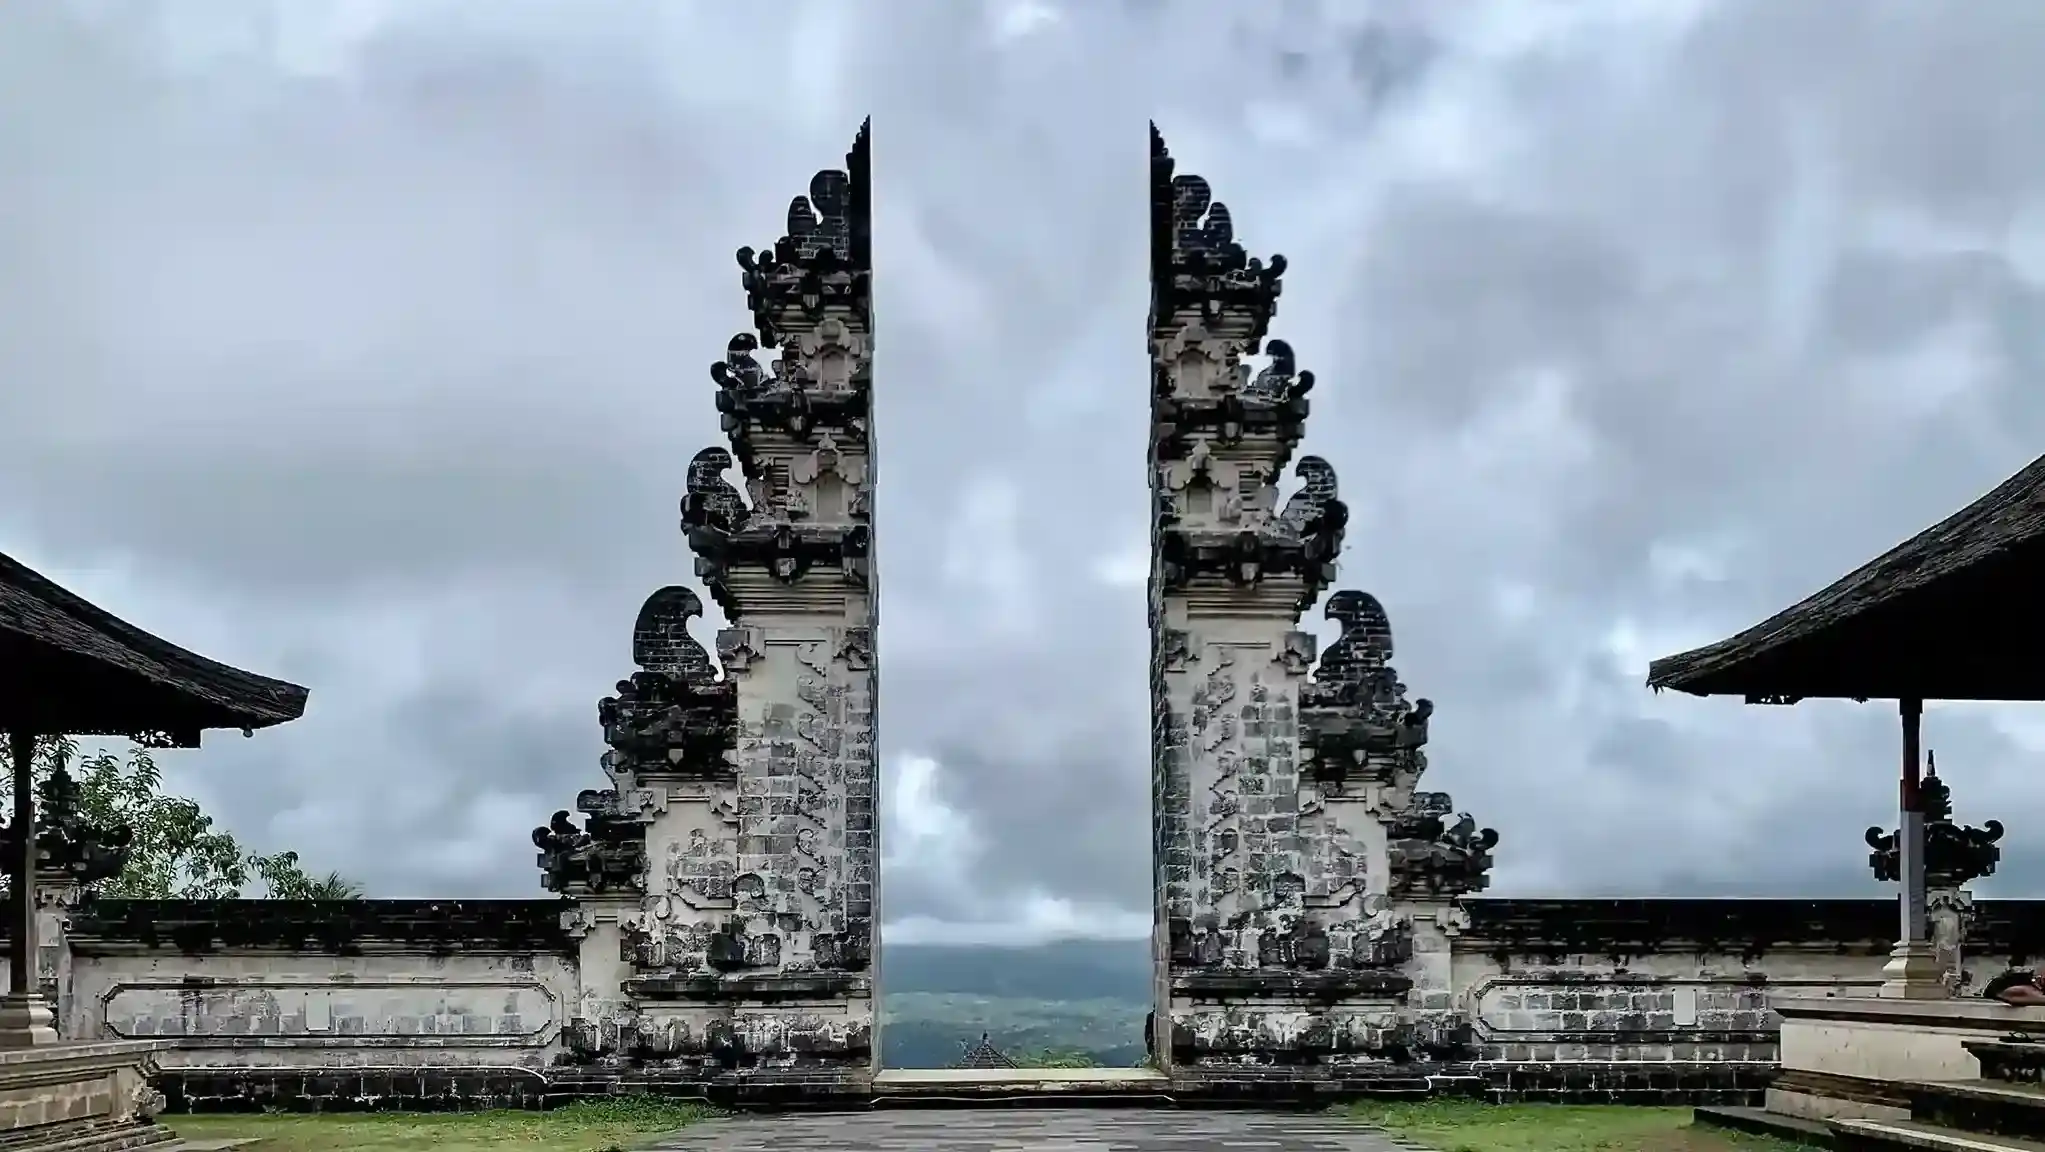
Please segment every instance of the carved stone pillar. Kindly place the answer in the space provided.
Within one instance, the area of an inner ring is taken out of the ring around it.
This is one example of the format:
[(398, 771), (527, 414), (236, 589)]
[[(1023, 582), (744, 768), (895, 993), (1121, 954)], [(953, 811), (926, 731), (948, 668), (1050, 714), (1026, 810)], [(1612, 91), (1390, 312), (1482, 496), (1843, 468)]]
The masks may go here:
[[(637, 673), (600, 705), (613, 788), (577, 799), (589, 821), (578, 830), (567, 812), (535, 833), (551, 888), (575, 896), (584, 937), (585, 992), (575, 1048), (587, 1059), (623, 1058), (670, 1072), (760, 1082), (787, 1075), (820, 1087), (819, 1072), (863, 1084), (876, 1054), (872, 960), (876, 947), (877, 782), (875, 732), (877, 592), (872, 572), (871, 314), (868, 131), (862, 127), (844, 170), (821, 171), (788, 211), (789, 232), (766, 251), (737, 254), (754, 330), (734, 336), (710, 371), (729, 448), (706, 447), (690, 462), (680, 518), (701, 579), (730, 624), (716, 638), (721, 671), (687, 627), (703, 606), (692, 590), (671, 586), (649, 599), (634, 630)], [(744, 494), (725, 474), (741, 469)]]
[(1312, 374), (1298, 369), (1291, 347), (1266, 337), (1286, 262), (1252, 260), (1233, 237), (1231, 218), (1201, 177), (1174, 174), (1174, 162), (1152, 129), (1153, 300), (1149, 336), (1154, 365), (1150, 462), (1154, 505), (1151, 593), (1158, 1027), (1160, 1063), (1182, 1073), (1248, 1063), (1316, 1064), (1359, 1058), (1390, 1046), (1408, 980), (1396, 970), (1411, 946), (1408, 932), (1382, 894), (1383, 841), (1350, 798), (1315, 777), (1301, 716), (1316, 643), (1297, 623), (1331, 580), (1346, 518), (1332, 467), (1319, 457), (1302, 456), (1294, 470), (1301, 487), (1281, 504), (1278, 483), (1304, 431)]
[(1431, 703), (1409, 705), (1390, 665), (1391, 631), (1376, 598), (1351, 590), (1330, 596), (1325, 610), (1345, 631), (1315, 665), (1315, 640), (1297, 622), (1333, 580), (1347, 515), (1331, 465), (1314, 455), (1298, 459), (1299, 490), (1281, 502), (1277, 483), (1304, 433), (1313, 378), (1283, 341), (1266, 339), (1286, 261), (1251, 259), (1234, 237), (1232, 219), (1202, 178), (1179, 174), (1152, 128), (1153, 563), (1151, 600), (1158, 1005), (1161, 1063), (1190, 1075), (1251, 1062), (1331, 1067), (1404, 1058), (1452, 1044), (1447, 942), (1462, 919), (1456, 896), (1482, 887), (1497, 833), (1443, 820), (1447, 796), (1434, 793), (1414, 812)]

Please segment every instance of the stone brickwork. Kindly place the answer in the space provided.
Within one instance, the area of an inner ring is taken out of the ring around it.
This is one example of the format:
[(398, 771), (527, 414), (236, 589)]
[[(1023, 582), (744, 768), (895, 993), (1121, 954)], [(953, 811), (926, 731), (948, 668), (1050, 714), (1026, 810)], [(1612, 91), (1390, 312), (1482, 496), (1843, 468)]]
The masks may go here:
[[(548, 887), (576, 899), (567, 921), (580, 938), (585, 988), (567, 1032), (570, 1057), (590, 1065), (678, 1075), (868, 1079), (876, 1049), (872, 962), (876, 946), (877, 770), (875, 737), (877, 590), (872, 567), (871, 286), (868, 128), (862, 127), (844, 169), (821, 171), (789, 208), (786, 234), (766, 250), (737, 253), (752, 330), (733, 336), (710, 371), (728, 447), (705, 447), (689, 464), (680, 518), (701, 579), (729, 623), (716, 637), (717, 663), (687, 629), (703, 605), (688, 587), (665, 587), (647, 601), (633, 630), (636, 673), (600, 706), (611, 788), (581, 794), (582, 827), (565, 810), (533, 834)], [(737, 466), (744, 493), (726, 476)]]
[[(519, 901), (365, 901), (323, 905), (265, 901), (89, 902), (51, 926), (61, 975), (52, 990), (66, 1039), (163, 1043), (155, 1082), (173, 1110), (535, 1107), (623, 1091), (675, 1092), (741, 1106), (867, 1103), (877, 1090), (818, 1060), (766, 1076), (668, 1056), (590, 1058), (590, 1051), (637, 1041), (618, 1013), (592, 1038), (588, 1005), (640, 996), (629, 984), (655, 978), (590, 947), (586, 898)], [(1182, 1101), (1321, 1101), (1368, 1094), (1479, 1092), (1498, 1098), (1754, 1103), (1776, 1064), (1778, 1022), (1762, 1006), (1770, 994), (1862, 991), (1879, 983), (1896, 920), (1893, 900), (1526, 900), (1462, 898), (1447, 928), (1430, 918), (1412, 925), (1410, 965), (1425, 960), (1443, 974), (1437, 1010), (1465, 1025), (1464, 1049), (1325, 1063), (1184, 1063), (1172, 1071), (1169, 1094)], [(1397, 998), (1398, 967), (1331, 967), (1296, 978), (1245, 968), (1179, 973), (1187, 999), (1266, 1004), (1285, 994), (1310, 1007), (1335, 996)], [(2045, 960), (2045, 901), (1980, 901), (1960, 929), (1967, 988), (1977, 989), (2009, 966)], [(668, 996), (720, 994), (723, 977), (706, 974), (669, 976)], [(783, 995), (801, 990), (786, 974)]]
[(1150, 592), (1157, 982), (1152, 1051), (1175, 1070), (1274, 1065), (1322, 1070), (1465, 1053), (1467, 1028), (1454, 1010), (1441, 930), (1456, 923), (1458, 896), (1484, 887), (1497, 835), (1454, 813), (1447, 794), (1418, 792), (1432, 703), (1409, 702), (1392, 666), (1392, 632), (1382, 604), (1365, 592), (1334, 592), (1323, 611), (1343, 629), (1325, 654), (1298, 622), (1334, 580), (1347, 515), (1331, 465), (1306, 455), (1291, 469), (1299, 487), (1281, 502), (1279, 484), (1305, 433), (1313, 378), (1286, 342), (1268, 338), (1287, 262), (1252, 258), (1235, 238), (1232, 216), (1201, 177), (1182, 174), (1152, 127), (1152, 570)]

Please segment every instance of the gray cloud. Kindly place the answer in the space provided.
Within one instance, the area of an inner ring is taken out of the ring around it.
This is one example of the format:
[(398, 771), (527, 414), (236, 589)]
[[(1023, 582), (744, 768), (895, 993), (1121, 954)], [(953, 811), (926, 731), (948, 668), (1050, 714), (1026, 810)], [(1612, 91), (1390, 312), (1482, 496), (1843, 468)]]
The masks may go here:
[[(1143, 604), (1127, 562), (1144, 537), (1145, 119), (1158, 118), (1185, 167), (1212, 179), (1249, 247), (1293, 259), (1277, 327), (1322, 379), (1308, 448), (1334, 460), (1355, 513), (1343, 581), (1378, 592), (1393, 613), (1407, 683), (1440, 703), (1430, 779), (1505, 833), (1497, 892), (1870, 892), (1859, 835), (1890, 803), (1895, 720), (1878, 705), (1763, 710), (1645, 693), (1645, 660), (1743, 627), (1956, 507), (2029, 459), (2042, 435), (2045, 150), (2020, 111), (2039, 104), (2045, 36), (2032, 3), (1467, 4), (897, 4), (864, 22), (834, 3), (793, 4), (779, 25), (746, 6), (502, 3), (485, 14), (422, 2), (355, 20), (308, 0), (253, 19), (170, 2), (147, 24), (83, 2), (0, 8), (0, 394), (0, 545), (184, 642), (312, 685), (313, 710), (295, 727), (166, 759), (172, 775), (250, 838), (362, 876), (379, 895), (535, 892), (526, 828), (597, 780), (594, 701), (624, 671), (637, 601), (689, 570), (674, 523), (684, 461), (717, 435), (705, 366), (746, 320), (730, 250), (772, 240), (789, 197), (875, 115), (885, 753), (937, 764), (922, 791), (890, 801), (889, 916), (993, 925), (1148, 906)], [(1965, 814), (2013, 825), (2003, 895), (2045, 882), (2017, 807), (2045, 798), (2034, 771), (2045, 728), (2022, 709), (1940, 708), (1927, 725)]]

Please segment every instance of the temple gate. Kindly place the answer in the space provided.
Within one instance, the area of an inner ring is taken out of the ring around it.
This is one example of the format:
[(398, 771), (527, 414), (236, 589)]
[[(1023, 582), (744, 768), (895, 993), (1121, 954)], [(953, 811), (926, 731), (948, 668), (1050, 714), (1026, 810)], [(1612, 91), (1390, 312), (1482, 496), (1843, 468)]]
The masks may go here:
[[(583, 1064), (824, 1088), (870, 1083), (876, 1060), (877, 802), (869, 130), (863, 126), (843, 169), (818, 173), (771, 250), (738, 252), (754, 329), (734, 336), (711, 372), (729, 448), (707, 447), (690, 462), (680, 516), (700, 577), (731, 625), (717, 635), (718, 668), (686, 627), (704, 608), (688, 587), (663, 587), (645, 602), (633, 631), (634, 672), (600, 708), (611, 788), (587, 790), (534, 836), (548, 888), (573, 898), (564, 922), (579, 940), (582, 993), (566, 1038), (570, 1059)], [(1268, 338), (1286, 261), (1250, 259), (1204, 179), (1182, 174), (1151, 128), (1153, 560), (1151, 578), (1155, 1006), (1149, 1031), (1154, 1062), (1175, 1079), (1227, 1079), (1250, 1067), (1280, 1066), (1304, 1081), (1468, 1052), (1467, 1018), (1452, 1004), (1448, 938), (1468, 922), (1457, 897), (1484, 887), (1497, 835), (1454, 813), (1446, 793), (1418, 791), (1432, 703), (1406, 699), (1384, 607), (1359, 590), (1327, 594), (1322, 611), (1343, 629), (1324, 654), (1298, 621), (1333, 584), (1347, 516), (1332, 466), (1316, 455), (1297, 458), (1298, 490), (1281, 502), (1278, 482), (1305, 434), (1313, 379), (1285, 342)], [(724, 478), (737, 463), (745, 493)]]

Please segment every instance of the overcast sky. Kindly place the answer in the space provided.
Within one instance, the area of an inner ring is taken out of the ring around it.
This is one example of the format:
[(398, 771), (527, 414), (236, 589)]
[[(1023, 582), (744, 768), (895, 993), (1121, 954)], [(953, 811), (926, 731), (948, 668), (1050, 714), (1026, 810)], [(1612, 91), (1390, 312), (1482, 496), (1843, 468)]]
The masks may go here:
[[(690, 572), (675, 513), (689, 456), (719, 438), (707, 366), (748, 322), (732, 249), (771, 243), (813, 169), (838, 165), (862, 116), (873, 115), (886, 811), (886, 899), (896, 938), (1019, 939), (1063, 931), (1141, 933), (1148, 905), (1144, 474), (1147, 118), (1229, 205), (1246, 246), (1292, 259), (1275, 331), (1319, 377), (1306, 449), (1333, 461), (1352, 512), (1341, 583), (1378, 593), (1392, 614), (1405, 682), (1438, 703), (1428, 780), (1503, 834), (1494, 894), (1875, 895), (1860, 831), (1894, 819), (1894, 709), (1822, 702), (1772, 710), (1645, 691), (1648, 660), (1746, 627), (1975, 497), (2045, 448), (2045, 11), (2039, 0), (1474, 3), (887, 0), (883, 2), (44, 3), (0, 4), (0, 547), (178, 643), (312, 688), (301, 723), (162, 757), (170, 779), (258, 849), (292, 848), (386, 896), (538, 896), (529, 829), (601, 779), (595, 701), (629, 670), (629, 625), (643, 597)], [(1933, 707), (1925, 729), (1964, 816), (2012, 827), (1994, 894), (2045, 896), (2045, 710)]]

